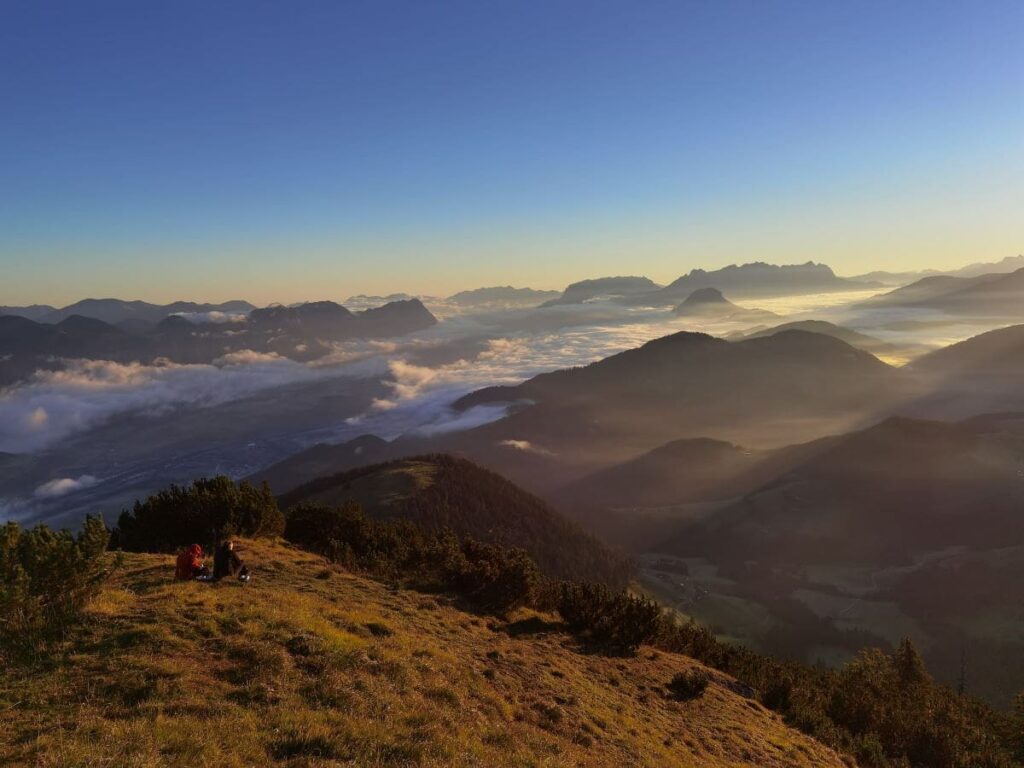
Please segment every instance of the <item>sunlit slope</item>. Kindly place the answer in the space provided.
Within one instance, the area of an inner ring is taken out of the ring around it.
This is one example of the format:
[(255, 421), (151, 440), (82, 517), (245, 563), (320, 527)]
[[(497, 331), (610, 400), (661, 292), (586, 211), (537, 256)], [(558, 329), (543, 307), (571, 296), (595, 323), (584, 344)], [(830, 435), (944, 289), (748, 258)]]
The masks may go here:
[(711, 670), (712, 683), (702, 698), (684, 704), (665, 697), (665, 685), (675, 673), (697, 666), (691, 659), (643, 648), (635, 658), (609, 658), (581, 652), (573, 640), (536, 614), (520, 614), (507, 621), (463, 612), (444, 598), (399, 590), (338, 570), (316, 556), (279, 545), (244, 541), (243, 556), (257, 568), (250, 585), (173, 583), (171, 557), (130, 554), (89, 612), (85, 625), (68, 638), (61, 661), (8, 669), (0, 680), (0, 764), (49, 766), (276, 765), (305, 766), (842, 766), (834, 753), (786, 727), (777, 716), (731, 690), (733, 681)]

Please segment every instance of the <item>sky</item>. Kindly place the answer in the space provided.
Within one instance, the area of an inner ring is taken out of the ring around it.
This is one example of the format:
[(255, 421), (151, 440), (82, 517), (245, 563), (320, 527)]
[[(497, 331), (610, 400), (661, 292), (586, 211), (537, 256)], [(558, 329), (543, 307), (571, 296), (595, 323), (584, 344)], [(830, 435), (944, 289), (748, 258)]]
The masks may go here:
[(665, 283), (690, 269), (759, 260), (780, 263), (823, 261), (845, 275), (880, 269), (949, 268), (1024, 252), (1024, 4), (1016, 0), (981, 2), (560, 2), (283, 2), (184, 0), (167, 3), (0, 0), (0, 304), (66, 303), (88, 296), (173, 300), (299, 301), (398, 292), (439, 295), (490, 284), (561, 288), (573, 280), (615, 274), (643, 274)]

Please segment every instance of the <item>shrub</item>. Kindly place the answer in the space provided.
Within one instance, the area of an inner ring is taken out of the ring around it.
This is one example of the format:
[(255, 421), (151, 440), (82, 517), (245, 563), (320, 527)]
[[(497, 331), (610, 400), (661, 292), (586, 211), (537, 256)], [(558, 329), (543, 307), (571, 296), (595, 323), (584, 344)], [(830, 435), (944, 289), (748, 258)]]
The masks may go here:
[(658, 604), (644, 597), (623, 592), (615, 593), (600, 584), (564, 583), (560, 586), (557, 604), (557, 610), (572, 630), (586, 634), (593, 642), (621, 652), (632, 653), (642, 644), (651, 640), (657, 635), (662, 623), (662, 610)]
[(698, 698), (703, 695), (709, 683), (709, 677), (703, 670), (695, 669), (675, 674), (667, 687), (672, 698), (677, 701), (688, 701)]
[(98, 517), (87, 517), (80, 532), (76, 536), (67, 530), (53, 531), (43, 524), (31, 529), (22, 529), (18, 524), (11, 522), (0, 528), (0, 640), (6, 644), (31, 643), (43, 635), (63, 630), (75, 618), (99, 589), (107, 574), (103, 560), (110, 534)]
[(535, 565), (526, 552), (520, 549), (505, 549), (468, 539), (463, 542), (460, 550), (448, 559), (445, 565), (446, 582), (473, 602), (499, 613), (505, 613), (519, 607), (531, 604), (540, 580), (540, 575)]
[(460, 539), (449, 532), (430, 534), (408, 521), (378, 521), (366, 517), (357, 503), (350, 501), (340, 508), (313, 504), (301, 504), (289, 510), (284, 535), (290, 542), (319, 553), (347, 567), (361, 569), (390, 578), (400, 578), (421, 587), (449, 589), (488, 610), (502, 613), (531, 603), (541, 578), (534, 563), (523, 550), (503, 548), (468, 539)]
[(268, 485), (257, 488), (245, 481), (237, 484), (224, 475), (209, 479), (198, 479), (189, 487), (170, 486), (142, 502), (136, 501), (133, 510), (121, 512), (113, 538), (114, 546), (130, 551), (153, 552), (170, 552), (193, 543), (211, 543), (225, 536), (271, 537), (281, 535), (285, 526), (284, 518)]

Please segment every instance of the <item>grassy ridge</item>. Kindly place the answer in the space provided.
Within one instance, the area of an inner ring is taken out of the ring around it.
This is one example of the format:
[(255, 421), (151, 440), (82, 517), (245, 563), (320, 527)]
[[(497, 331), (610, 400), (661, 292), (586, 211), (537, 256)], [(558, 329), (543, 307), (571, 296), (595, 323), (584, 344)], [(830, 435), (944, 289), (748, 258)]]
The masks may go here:
[(583, 652), (569, 635), (554, 630), (550, 617), (524, 611), (502, 620), (465, 613), (447, 598), (399, 590), (334, 568), (319, 557), (276, 543), (245, 541), (242, 556), (257, 568), (251, 585), (173, 583), (171, 556), (130, 554), (88, 610), (84, 623), (67, 637), (58, 656), (8, 666), (0, 680), (0, 764), (51, 766), (261, 765), (700, 766), (842, 766), (837, 755), (784, 725), (778, 716), (734, 692), (734, 681), (708, 669), (712, 683), (702, 697), (690, 702), (675, 702), (665, 688), (675, 675), (701, 666), (686, 657), (645, 648), (634, 658), (608, 658)]

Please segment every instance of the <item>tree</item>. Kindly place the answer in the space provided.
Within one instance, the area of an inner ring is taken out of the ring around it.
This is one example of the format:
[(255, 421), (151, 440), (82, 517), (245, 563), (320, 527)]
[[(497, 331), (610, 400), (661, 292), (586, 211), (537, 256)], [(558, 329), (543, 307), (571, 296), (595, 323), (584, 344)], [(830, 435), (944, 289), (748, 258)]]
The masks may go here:
[(923, 658), (909, 637), (904, 637), (897, 648), (893, 655), (893, 661), (900, 684), (905, 689), (912, 688), (930, 680)]

